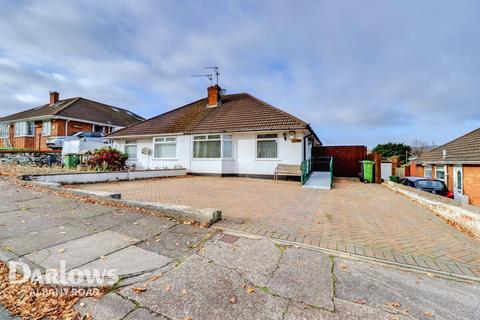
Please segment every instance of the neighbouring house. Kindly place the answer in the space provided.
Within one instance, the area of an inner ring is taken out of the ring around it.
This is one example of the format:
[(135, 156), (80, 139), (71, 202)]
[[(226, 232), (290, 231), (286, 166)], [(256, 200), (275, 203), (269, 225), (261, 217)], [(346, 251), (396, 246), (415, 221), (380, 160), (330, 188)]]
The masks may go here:
[(223, 95), (220, 87), (216, 85), (208, 88), (208, 97), (204, 98), (116, 132), (107, 137), (114, 139), (114, 145), (129, 155), (128, 163), (143, 169), (184, 167), (189, 173), (202, 174), (249, 176), (272, 176), (278, 163), (300, 165), (303, 160), (311, 158), (312, 146), (322, 144), (309, 124), (247, 93), (243, 93)]
[(475, 205), (480, 206), (480, 128), (445, 144), (419, 156), (410, 166), (410, 176), (422, 176), (436, 178), (444, 181), (447, 185), (449, 190), (453, 192), (455, 199)]
[(127, 110), (79, 97), (71, 98), (60, 100), (58, 92), (50, 92), (50, 100), (48, 104), (43, 105), (24, 111), (15, 114), (0, 118), (0, 148), (28, 149), (41, 150), (47, 149), (46, 142), (50, 137), (71, 135), (78, 132), (83, 131), (101, 132), (107, 134), (142, 121), (143, 118)]

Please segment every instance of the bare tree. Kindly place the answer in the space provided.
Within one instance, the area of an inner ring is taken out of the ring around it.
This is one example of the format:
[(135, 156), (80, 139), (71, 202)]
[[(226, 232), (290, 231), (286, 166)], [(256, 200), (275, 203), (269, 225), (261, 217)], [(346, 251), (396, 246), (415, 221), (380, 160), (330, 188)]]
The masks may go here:
[(422, 154), (432, 150), (432, 146), (424, 141), (419, 139), (414, 139), (410, 145), (411, 147), (411, 155), (418, 156), (422, 155)]

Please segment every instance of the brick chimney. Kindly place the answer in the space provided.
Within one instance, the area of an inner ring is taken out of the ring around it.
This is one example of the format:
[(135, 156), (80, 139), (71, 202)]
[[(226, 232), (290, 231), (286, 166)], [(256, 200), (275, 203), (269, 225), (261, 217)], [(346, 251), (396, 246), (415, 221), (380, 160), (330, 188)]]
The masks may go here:
[(50, 103), (48, 104), (52, 105), (56, 104), (59, 100), (59, 93), (55, 91), (50, 91)]
[(220, 104), (221, 100), (221, 89), (219, 85), (217, 85), (219, 84), (208, 87), (208, 101), (207, 106), (210, 107), (214, 107)]

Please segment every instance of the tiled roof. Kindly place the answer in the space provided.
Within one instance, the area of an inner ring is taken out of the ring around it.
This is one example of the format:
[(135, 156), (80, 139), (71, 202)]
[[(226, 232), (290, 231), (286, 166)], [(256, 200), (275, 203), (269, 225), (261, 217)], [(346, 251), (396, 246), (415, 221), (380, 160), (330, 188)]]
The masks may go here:
[(202, 99), (165, 113), (137, 124), (113, 133), (110, 137), (116, 137), (173, 133), (203, 133), (263, 130), (273, 130), (277, 129), (282, 130), (308, 128), (307, 123), (246, 93), (237, 93), (223, 96), (220, 105), (213, 107), (207, 107), (207, 99)]
[[(445, 144), (431, 151), (420, 156), (415, 162), (443, 162), (447, 163), (454, 162), (462, 163), (475, 162), (480, 162), (480, 128), (479, 128)], [(446, 158), (443, 157), (444, 151), (442, 150), (446, 150)]]
[(78, 97), (76, 98), (70, 98), (62, 100), (53, 105), (48, 104), (40, 106), (8, 116), (0, 118), (0, 122), (15, 121), (32, 118), (41, 117), (57, 116), (108, 124), (124, 127), (132, 125), (144, 120), (143, 118), (127, 110), (108, 105), (83, 98)]

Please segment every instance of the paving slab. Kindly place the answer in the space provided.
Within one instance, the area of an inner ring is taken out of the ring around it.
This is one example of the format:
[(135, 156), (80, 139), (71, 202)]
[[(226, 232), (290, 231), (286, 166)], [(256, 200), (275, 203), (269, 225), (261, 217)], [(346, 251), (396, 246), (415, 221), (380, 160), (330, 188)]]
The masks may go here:
[(9, 249), (19, 255), (23, 255), (45, 248), (49, 247), (75, 239), (89, 235), (89, 232), (82, 228), (68, 224), (64, 224), (56, 227), (32, 231), (25, 234), (14, 236), (0, 240), (0, 247)]
[(109, 320), (118, 320), (122, 319), (133, 310), (137, 307), (131, 301), (124, 299), (120, 296), (114, 293), (110, 293), (99, 299), (92, 298), (82, 299), (75, 307), (80, 313), (85, 314), (89, 313), (94, 319)]
[(282, 254), (281, 249), (276, 246), (272, 241), (265, 239), (254, 240), (244, 238), (240, 238), (233, 243), (229, 243), (221, 241), (216, 241), (203, 248), (200, 254), (205, 257), (212, 260), (217, 264), (222, 265), (240, 272), (251, 282), (260, 287), (265, 287), (268, 281), (277, 267)]
[(168, 319), (156, 313), (144, 308), (139, 308), (127, 315), (124, 319), (125, 320), (168, 320)]
[(142, 240), (146, 240), (153, 237), (166, 230), (170, 228), (176, 224), (174, 221), (159, 217), (153, 216), (144, 216), (140, 218), (133, 221), (128, 221), (120, 224), (112, 228), (111, 230)]
[(171, 229), (164, 231), (159, 235), (140, 244), (138, 246), (146, 250), (152, 251), (172, 258), (179, 258), (186, 255), (194, 249), (201, 240), (209, 234), (207, 229), (194, 226), (177, 225)]
[(116, 274), (120, 277), (139, 274), (145, 272), (151, 271), (163, 267), (172, 261), (172, 259), (134, 246), (131, 246), (115, 252), (104, 257), (82, 266), (81, 269), (99, 270), (101, 274), (104, 270), (114, 269), (117, 270)]
[(126, 287), (121, 290), (121, 294), (135, 300), (144, 306), (166, 317), (173, 319), (185, 319), (189, 316), (193, 319), (220, 319), (224, 320), (233, 319), (280, 319), (287, 308), (288, 300), (268, 294), (258, 289), (251, 293), (247, 292), (249, 288), (237, 272), (208, 262), (204, 257), (192, 256), (180, 265), (157, 280), (149, 283), (146, 291), (136, 294), (131, 287)]
[(13, 236), (19, 235), (38, 230), (46, 229), (61, 225), (66, 222), (60, 219), (56, 219), (51, 217), (46, 217), (42, 214), (31, 212), (27, 210), (16, 210), (18, 211), (6, 212), (0, 213), (0, 238), (5, 238)]
[(143, 216), (142, 214), (120, 210), (116, 210), (93, 216), (89, 218), (79, 220), (75, 219), (69, 219), (70, 223), (71, 223), (89, 230), (98, 232), (106, 230), (114, 227), (123, 223), (130, 222), (140, 218)]
[(297, 248), (288, 248), (285, 251), (279, 263), (279, 267), (274, 273), (267, 285), (270, 292), (277, 295), (317, 307), (329, 310), (334, 310), (333, 300), (333, 281), (331, 271), (331, 262), (329, 257), (323, 253)]
[(408, 310), (409, 314), (418, 319), (480, 319), (480, 284), (472, 284), (437, 278), (433, 278), (423, 274), (416, 274), (391, 268), (374, 265), (359, 261), (341, 260), (335, 260), (334, 269), (336, 277), (336, 296), (341, 299), (351, 301), (363, 301), (367, 306), (384, 308), (391, 310), (391, 303), (398, 303), (399, 307), (393, 311)]
[(364, 319), (373, 320), (415, 320), (412, 317), (400, 315), (394, 315), (385, 311), (379, 310), (359, 304), (345, 301), (339, 299), (335, 299), (335, 311), (330, 311), (312, 307), (301, 303), (295, 303), (290, 304), (287, 312), (285, 315), (284, 320), (307, 320), (311, 319), (320, 320), (366, 320)]
[(47, 249), (43, 249), (34, 253), (24, 256), (28, 259), (36, 263), (45, 268), (60, 268), (60, 261), (65, 261), (66, 265), (66, 271), (90, 262), (103, 256), (131, 245), (139, 241), (137, 239), (108, 230), (94, 234), (59, 245), (54, 246)]

